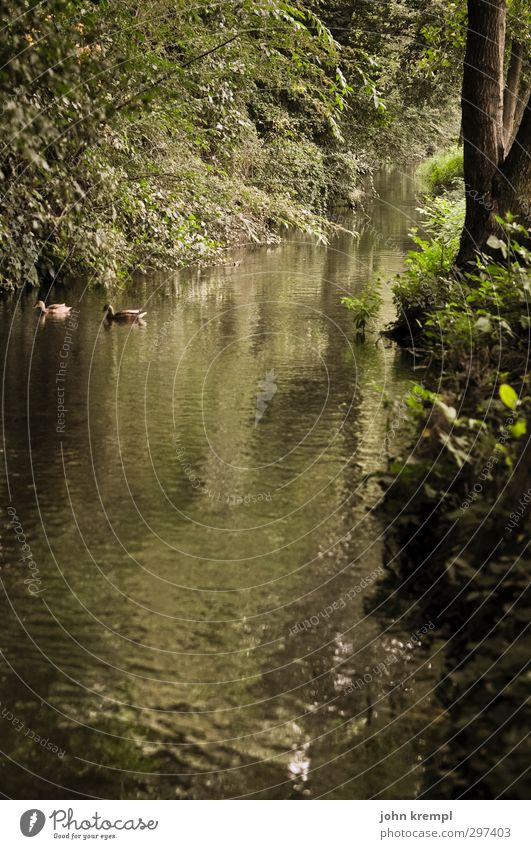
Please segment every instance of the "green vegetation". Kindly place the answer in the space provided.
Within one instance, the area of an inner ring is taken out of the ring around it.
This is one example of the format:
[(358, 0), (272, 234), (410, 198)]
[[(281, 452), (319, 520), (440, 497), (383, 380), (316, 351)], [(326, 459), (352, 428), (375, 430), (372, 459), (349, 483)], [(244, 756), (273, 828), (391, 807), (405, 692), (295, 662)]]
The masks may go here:
[(354, 325), (358, 333), (363, 335), (367, 327), (373, 323), (378, 315), (382, 302), (382, 297), (380, 293), (380, 283), (377, 279), (366, 284), (359, 296), (349, 297), (351, 296), (342, 297), (341, 302), (352, 314)]
[(432, 195), (440, 194), (442, 191), (454, 188), (456, 184), (462, 182), (464, 174), (463, 155), (463, 150), (458, 147), (453, 147), (440, 153), (433, 155), (423, 162), (419, 169), (419, 176), (422, 186)]
[[(108, 283), (136, 269), (168, 268), (191, 262), (213, 261), (228, 244), (275, 242), (287, 226), (327, 237), (327, 209), (333, 202), (356, 203), (363, 175), (382, 159), (424, 152), (426, 120), (440, 127), (441, 143), (449, 136), (455, 113), (449, 90), (436, 100), (424, 81), (433, 75), (430, 34), (422, 35), (430, 10), (417, 11), (414, 2), (386, 2), (390, 22), (403, 28), (403, 39), (395, 45), (376, 27), (380, 16), (361, 0), (350, 10), (333, 0), (311, 4), (278, 0), (220, 0), (199, 5), (191, 0), (158, 0), (147, 7), (130, 0), (92, 4), (77, 0), (7, 1), (0, 12), (0, 23), (5, 35), (0, 48), (0, 94), (2, 108), (0, 167), (4, 199), (0, 215), (0, 289), (83, 276), (93, 283)], [(403, 78), (405, 62), (420, 92), (413, 101), (410, 81)]]
[(430, 201), (426, 200), (422, 212), (424, 221), (422, 237), (416, 229), (410, 234), (418, 249), (408, 252), (405, 272), (397, 278), (392, 288), (399, 318), (398, 331), (405, 335), (417, 333), (428, 313), (437, 308), (444, 309), (453, 288), (451, 273), (459, 245), (459, 241), (464, 219), (464, 201), (460, 196), (446, 194)]
[[(521, 224), (499, 221), (506, 236), (502, 243), (506, 257), (495, 261), (487, 255), (479, 255), (475, 270), (455, 275), (450, 273), (457, 246), (454, 239), (454, 255), (450, 254), (446, 272), (439, 262), (444, 245), (435, 238), (410, 254), (408, 271), (395, 283), (395, 296), (411, 334), (410, 342), (426, 361), (427, 371), (423, 390), (410, 405), (415, 414), (421, 438), (416, 454), (417, 459), (425, 458), (429, 463), (436, 452), (440, 458), (430, 474), (440, 479), (435, 492), (447, 503), (456, 507), (464, 497), (485, 460), (493, 451), (499, 451), (503, 461), (496, 468), (503, 477), (517, 462), (521, 446), (519, 440), (526, 432), (526, 415), (528, 410), (526, 364), (530, 325), (528, 310), (531, 288), (531, 255), (523, 244), (529, 234)], [(406, 467), (406, 476), (423, 474), (421, 464)], [(454, 478), (458, 470), (459, 474), (450, 494), (447, 481)], [(507, 417), (507, 407), (514, 413), (518, 409), (518, 415)], [(423, 273), (427, 284), (424, 291), (421, 284)], [(429, 489), (434, 490), (433, 479)]]
[[(423, 381), (407, 399), (416, 440), (409, 454), (397, 456), (391, 464), (383, 509), (393, 528), (387, 543), (393, 553), (400, 551), (401, 578), (420, 601), (425, 617), (444, 609), (443, 634), (448, 643), (440, 696), (458, 733), (452, 747), (430, 762), (435, 796), (496, 794), (500, 787), (511, 787), (511, 798), (523, 795), (523, 757), (518, 747), (515, 757), (504, 761), (504, 754), (517, 743), (516, 736), (525, 683), (520, 644), (525, 624), (529, 619), (527, 536), (525, 515), (528, 501), (531, 397), (527, 369), (530, 333), (531, 259), (528, 230), (512, 218), (498, 219), (499, 235), (489, 237), (488, 253), (477, 254), (475, 267), (456, 273), (454, 265), (464, 201), (443, 195), (426, 209), (429, 240), (416, 239), (419, 250), (410, 254), (406, 271), (395, 283), (394, 294), (401, 314), (400, 331), (415, 349), (417, 365), (423, 366)], [(494, 729), (486, 717), (494, 702), (497, 728), (480, 765), (469, 756)], [(437, 603), (430, 590), (437, 581)], [(490, 634), (487, 646), (482, 644), (485, 634)]]
[(321, 233), (326, 194), (323, 149), (311, 140), (317, 132), (331, 145), (339, 134), (335, 116), (341, 109), (347, 88), (337, 71), (337, 48), (327, 29), (312, 15), (282, 2), (198, 4), (159, 2), (145, 10), (127, 0), (95, 7), (70, 0), (53, 0), (44, 4), (28, 2), (22, 15), (16, 3), (3, 4), (2, 24), (9, 36), (1, 46), (3, 111), (1, 168), (4, 184), (4, 202), (0, 217), (1, 245), (0, 283), (4, 288), (82, 273), (103, 283), (132, 268), (166, 267), (203, 259), (231, 241), (258, 241), (273, 238), (273, 229), (286, 224)]
[[(451, 49), (458, 49), (460, 30), (465, 33), (462, 109), (463, 161), (456, 150), (431, 159), (421, 171), (426, 190), (436, 198), (425, 202), (426, 239), (415, 236), (417, 250), (410, 253), (405, 272), (395, 283), (394, 295), (400, 316), (394, 334), (412, 348), (424, 379), (409, 399), (414, 439), (410, 450), (392, 461), (383, 509), (389, 522), (388, 551), (399, 574), (402, 592), (411, 592), (423, 617), (437, 617), (446, 646), (439, 696), (455, 732), (450, 745), (428, 758), (429, 792), (436, 797), (525, 798), (525, 756), (521, 741), (521, 716), (526, 686), (523, 638), (531, 612), (528, 591), (528, 523), (531, 396), (527, 370), (530, 336), (531, 234), (529, 224), (531, 125), (530, 86), (524, 57), (529, 57), (531, 10), (528, 2), (496, 3), (468, 0), (466, 30), (455, 29)], [(444, 45), (450, 21), (444, 17), (433, 38), (435, 44)], [(489, 42), (502, 44), (485, 78)]]

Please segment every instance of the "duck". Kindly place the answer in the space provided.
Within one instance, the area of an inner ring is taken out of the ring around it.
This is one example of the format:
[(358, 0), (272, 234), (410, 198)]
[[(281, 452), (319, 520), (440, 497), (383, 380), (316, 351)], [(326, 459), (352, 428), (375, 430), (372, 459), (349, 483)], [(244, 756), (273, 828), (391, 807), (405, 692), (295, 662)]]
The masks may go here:
[(38, 309), (41, 316), (65, 316), (69, 314), (72, 308), (63, 303), (61, 304), (52, 304), (48, 306), (45, 305), (44, 301), (38, 300), (34, 306), (34, 309)]
[(126, 309), (115, 312), (113, 306), (109, 304), (106, 304), (103, 310), (105, 314), (105, 318), (109, 321), (128, 322), (133, 322), (141, 320), (147, 313), (140, 309)]

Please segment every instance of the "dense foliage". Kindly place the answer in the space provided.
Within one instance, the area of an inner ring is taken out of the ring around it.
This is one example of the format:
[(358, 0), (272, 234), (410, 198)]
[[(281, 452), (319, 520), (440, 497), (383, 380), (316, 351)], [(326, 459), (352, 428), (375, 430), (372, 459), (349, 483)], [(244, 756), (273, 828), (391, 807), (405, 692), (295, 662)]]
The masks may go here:
[[(404, 55), (422, 76), (427, 47), (418, 31), (423, 19), (412, 3), (388, 2), (391, 25), (380, 29), (370, 4), (327, 2), (305, 4), (274, 0), (224, 0), (199, 4), (186, 0), (156, 0), (147, 7), (130, 0), (95, 3), (67, 0), (25, 1), (4, 0), (0, 6), (1, 46), (0, 95), (3, 115), (0, 163), (2, 182), (0, 286), (6, 288), (83, 273), (101, 283), (136, 268), (168, 267), (213, 256), (228, 243), (275, 240), (279, 227), (293, 225), (325, 236), (325, 213), (332, 200), (355, 203), (363, 174), (382, 154), (382, 135), (386, 139), (388, 155), (402, 151), (417, 133), (416, 150), (425, 145), (425, 117), (418, 115), (405, 124), (401, 112), (406, 89), (400, 67)], [(403, 39), (393, 39), (397, 26), (404, 27)], [(429, 97), (425, 109), (436, 111)]]
[[(431, 792), (435, 796), (493, 797), (501, 787), (510, 787), (509, 798), (524, 796), (522, 751), (519, 745), (519, 731), (526, 683), (523, 638), (530, 611), (528, 588), (527, 517), (529, 495), (529, 447), (528, 424), (531, 405), (527, 367), (530, 336), (531, 264), (528, 230), (513, 220), (498, 221), (502, 238), (491, 236), (488, 253), (477, 255), (475, 267), (456, 274), (454, 266), (464, 214), (463, 184), (425, 204), (427, 238), (416, 236), (417, 250), (410, 253), (406, 270), (395, 283), (395, 297), (401, 316), (400, 333), (414, 349), (422, 380), (408, 400), (416, 441), (409, 454), (396, 457), (390, 466), (384, 509), (393, 520), (388, 545), (393, 558), (398, 550), (402, 577), (428, 616), (444, 611), (441, 622), (447, 646), (439, 696), (456, 730), (456, 738), (431, 760)], [(470, 755), (480, 750), (481, 759)]]

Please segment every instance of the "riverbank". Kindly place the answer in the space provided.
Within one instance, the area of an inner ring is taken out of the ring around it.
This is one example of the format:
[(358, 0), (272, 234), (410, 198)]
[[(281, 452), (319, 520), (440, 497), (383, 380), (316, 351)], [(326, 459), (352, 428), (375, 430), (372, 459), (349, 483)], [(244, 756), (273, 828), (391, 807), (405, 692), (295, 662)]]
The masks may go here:
[[(383, 160), (400, 161), (425, 152), (425, 126), (431, 125), (440, 142), (451, 132), (454, 110), (449, 97), (436, 104), (426, 102), (420, 117), (415, 106), (402, 104), (399, 74), (392, 49), (386, 72), (358, 46), (358, 38), (348, 27), (338, 27), (336, 40), (327, 26), (337, 22), (337, 9), (323, 7), (323, 21), (308, 9), (283, 3), (221, 4), (203, 10), (184, 4), (177, 15), (170, 3), (154, 16), (137, 4), (100, 5), (93, 11), (64, 0), (52, 0), (44, 6), (34, 3), (20, 16), (16, 3), (7, 3), (2, 22), (10, 36), (3, 48), (0, 87), (3, 115), (1, 152), (2, 206), (0, 213), (0, 291), (14, 290), (27, 284), (47, 290), (52, 282), (69, 284), (81, 277), (91, 285), (124, 283), (135, 271), (166, 270), (218, 261), (234, 245), (276, 243), (288, 227), (324, 240), (331, 230), (327, 211), (337, 202), (351, 208), (359, 202), (365, 177)], [(390, 92), (384, 104), (378, 84), (378, 73)], [(372, 46), (385, 56), (388, 46), (383, 37)]]
[(413, 356), (420, 382), (407, 399), (414, 430), (407, 449), (393, 458), (386, 476), (382, 512), (388, 524), (386, 563), (419, 617), (433, 619), (444, 642), (444, 661), (438, 694), (454, 733), (425, 759), (429, 776), (427, 797), (525, 798), (525, 748), (521, 730), (526, 694), (524, 637), (531, 610), (528, 585), (529, 487), (530, 442), (528, 432), (530, 404), (527, 368), (530, 341), (529, 296), (531, 282), (530, 255), (522, 245), (529, 236), (523, 228), (508, 224), (503, 239), (490, 242), (501, 258), (479, 257), (475, 271), (456, 275), (452, 271), (463, 215), (462, 184), (424, 205), (429, 238), (417, 240), (417, 251), (409, 256), (409, 267), (394, 285), (401, 337)]

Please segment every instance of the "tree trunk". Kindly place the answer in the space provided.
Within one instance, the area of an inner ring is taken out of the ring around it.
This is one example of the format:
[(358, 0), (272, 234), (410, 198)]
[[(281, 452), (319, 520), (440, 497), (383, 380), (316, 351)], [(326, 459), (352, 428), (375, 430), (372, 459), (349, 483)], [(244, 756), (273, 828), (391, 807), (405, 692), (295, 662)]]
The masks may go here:
[(495, 179), (494, 188), (497, 212), (504, 217), (509, 211), (519, 218), (524, 225), (531, 229), (531, 99), (528, 93), (527, 101), (522, 119), (512, 146)]
[(504, 92), (503, 107), (504, 149), (507, 154), (511, 146), (515, 124), (515, 117), (523, 65), (523, 47), (519, 42), (513, 39), (511, 47), (511, 53), (506, 84)]
[(531, 87), (527, 86), (522, 90), (517, 98), (513, 127), (510, 139), (506, 150), (509, 151), (513, 144), (518, 130), (521, 124), (523, 117), (531, 91)]
[(466, 199), (466, 216), (457, 263), (463, 265), (472, 260), (476, 251), (482, 248), (490, 234), (495, 204), (493, 193), (494, 177), (499, 163), (503, 157), (503, 82), (506, 17), (507, 13), (506, 0), (468, 0), (468, 20), (467, 41), (464, 65), (462, 95), (462, 110), (464, 153), (464, 168)]

